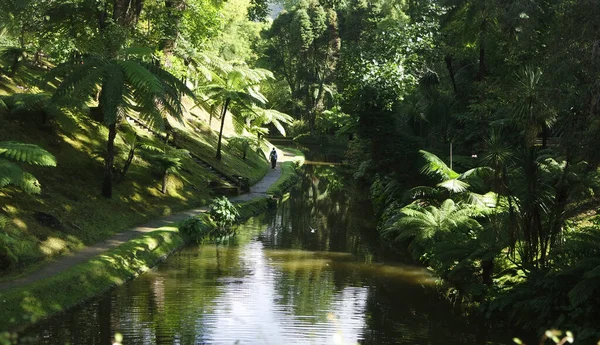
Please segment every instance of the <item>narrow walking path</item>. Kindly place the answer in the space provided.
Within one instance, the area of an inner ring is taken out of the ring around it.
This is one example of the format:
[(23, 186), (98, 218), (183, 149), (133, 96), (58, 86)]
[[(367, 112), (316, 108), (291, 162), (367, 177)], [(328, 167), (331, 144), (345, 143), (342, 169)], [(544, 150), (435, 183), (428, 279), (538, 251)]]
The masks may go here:
[[(0, 291), (6, 290), (17, 287), (21, 287), (51, 276), (55, 275), (106, 251), (114, 248), (143, 234), (149, 233), (169, 224), (183, 220), (199, 213), (207, 211), (208, 207), (204, 206), (199, 208), (180, 212), (143, 224), (116, 234), (109, 238), (103, 241), (87, 247), (75, 253), (68, 254), (48, 263), (37, 270), (11, 281), (0, 282)], [(233, 202), (242, 202), (251, 200), (258, 197), (264, 197), (269, 187), (277, 181), (281, 175), (281, 163), (294, 160), (295, 155), (279, 150), (279, 158), (276, 169), (268, 169), (267, 174), (257, 183), (251, 187), (249, 192), (229, 199)]]

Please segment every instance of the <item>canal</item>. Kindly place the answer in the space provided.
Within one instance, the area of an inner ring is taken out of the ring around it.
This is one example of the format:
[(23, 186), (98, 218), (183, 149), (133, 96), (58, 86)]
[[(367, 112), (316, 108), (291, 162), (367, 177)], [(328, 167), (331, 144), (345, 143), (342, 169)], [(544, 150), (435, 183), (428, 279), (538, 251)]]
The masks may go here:
[(366, 191), (356, 187), (336, 156), (318, 157), (308, 152), (308, 164), (301, 168), (301, 178), (294, 189), (283, 197), (278, 208), (249, 220), (238, 228), (238, 235), (228, 243), (187, 246), (156, 267), (132, 281), (63, 315), (39, 324), (19, 336), (21, 344), (112, 344), (116, 332), (123, 334), (123, 344), (441, 344), (481, 344), (477, 321), (456, 314), (454, 307), (435, 290), (436, 281), (424, 268), (400, 263), (383, 254), (384, 246), (377, 239), (376, 228)]

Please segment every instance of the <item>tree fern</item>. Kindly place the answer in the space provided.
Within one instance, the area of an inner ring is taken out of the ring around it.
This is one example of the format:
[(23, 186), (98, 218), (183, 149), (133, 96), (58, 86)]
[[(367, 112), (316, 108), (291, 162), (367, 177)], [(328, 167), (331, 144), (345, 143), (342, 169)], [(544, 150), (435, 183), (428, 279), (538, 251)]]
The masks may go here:
[(56, 166), (56, 158), (50, 153), (36, 145), (10, 141), (5, 142), (0, 142), (0, 159), (2, 158), (15, 161), (44, 166)]
[(51, 100), (57, 102), (69, 95), (79, 97), (83, 103), (96, 95), (96, 90), (100, 90), (99, 108), (102, 113), (103, 121), (109, 129), (105, 162), (105, 174), (102, 186), (102, 194), (106, 197), (112, 197), (112, 175), (114, 155), (114, 140), (116, 136), (116, 125), (128, 111), (139, 111), (138, 117), (152, 127), (163, 129), (165, 122), (164, 117), (168, 114), (181, 121), (183, 112), (180, 97), (186, 95), (195, 98), (194, 94), (176, 77), (157, 66), (135, 58), (135, 54), (131, 54), (131, 50), (123, 50), (114, 57), (110, 58), (102, 56), (89, 55), (69, 61), (59, 65), (48, 74), (47, 80), (52, 81), (59, 84)]
[(18, 186), (27, 193), (33, 193), (37, 194), (41, 192), (41, 186), (37, 179), (32, 175), (22, 170), (18, 163), (25, 163), (43, 166), (56, 166), (56, 160), (54, 156), (36, 145), (10, 141), (8, 142), (0, 142), (0, 188), (10, 185)]

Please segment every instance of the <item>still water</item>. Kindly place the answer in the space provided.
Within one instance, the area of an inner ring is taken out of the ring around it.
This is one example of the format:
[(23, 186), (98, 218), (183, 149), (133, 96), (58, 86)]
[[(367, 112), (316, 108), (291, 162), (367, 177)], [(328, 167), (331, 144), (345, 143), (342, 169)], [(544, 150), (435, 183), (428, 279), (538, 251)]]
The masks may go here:
[(238, 236), (227, 244), (194, 246), (185, 248), (142, 276), (109, 293), (70, 312), (41, 324), (21, 335), (21, 343), (60, 344), (111, 344), (115, 333), (122, 333), (124, 344), (449, 344), (482, 344), (477, 322), (454, 315), (452, 307), (433, 290), (434, 280), (423, 268), (387, 261), (381, 254), (382, 245), (377, 242), (371, 208), (360, 190), (351, 185), (340, 167), (320, 163), (303, 167), (300, 182), (281, 202), (277, 209), (250, 220), (238, 228)]

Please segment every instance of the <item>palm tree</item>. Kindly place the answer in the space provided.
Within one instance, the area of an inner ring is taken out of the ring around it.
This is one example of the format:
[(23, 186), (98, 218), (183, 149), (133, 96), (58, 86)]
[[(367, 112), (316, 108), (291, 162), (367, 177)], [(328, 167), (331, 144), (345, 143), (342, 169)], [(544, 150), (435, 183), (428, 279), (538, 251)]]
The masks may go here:
[(283, 125), (291, 123), (294, 119), (289, 115), (281, 112), (274, 109), (266, 109), (257, 107), (253, 107), (251, 110), (244, 113), (245, 119), (247, 126), (251, 128), (254, 127), (262, 128), (266, 125), (273, 125), (281, 135), (285, 136), (286, 132)]
[(91, 55), (72, 60), (59, 65), (49, 74), (49, 79), (63, 78), (53, 96), (53, 100), (57, 101), (67, 95), (83, 101), (90, 100), (99, 89), (98, 107), (104, 123), (109, 129), (104, 169), (104, 178), (102, 186), (102, 195), (108, 198), (112, 196), (113, 165), (115, 152), (114, 143), (117, 132), (117, 124), (129, 110), (139, 112), (138, 117), (148, 125), (160, 129), (164, 128), (164, 115), (168, 114), (181, 121), (182, 115), (182, 105), (180, 99), (181, 93), (195, 98), (194, 94), (176, 77), (162, 68), (134, 57), (125, 50), (113, 57), (107, 57)]
[(25, 163), (43, 166), (56, 166), (56, 159), (52, 154), (36, 145), (10, 141), (0, 142), (0, 188), (10, 185), (14, 185), (19, 187), (27, 193), (34, 194), (38, 194), (42, 191), (38, 180), (32, 175), (22, 170), (19, 163)]
[(232, 104), (242, 108), (250, 109), (252, 105), (263, 105), (267, 103), (265, 96), (260, 93), (258, 84), (264, 80), (273, 78), (273, 74), (269, 71), (262, 69), (252, 69), (242, 66), (232, 67), (223, 77), (216, 75), (212, 83), (208, 85), (205, 89), (206, 94), (220, 102), (221, 106), (221, 123), (217, 147), (216, 158), (221, 160), (221, 149), (223, 129), (227, 112)]

